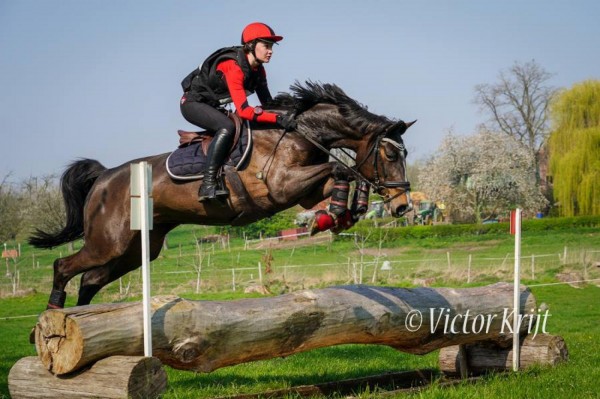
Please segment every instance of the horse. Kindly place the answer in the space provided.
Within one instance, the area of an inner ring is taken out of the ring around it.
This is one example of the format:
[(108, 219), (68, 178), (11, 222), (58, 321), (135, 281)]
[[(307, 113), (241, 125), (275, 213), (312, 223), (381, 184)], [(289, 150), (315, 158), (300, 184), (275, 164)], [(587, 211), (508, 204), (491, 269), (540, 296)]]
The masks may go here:
[[(367, 108), (347, 95), (337, 85), (308, 81), (303, 84), (296, 82), (290, 87), (291, 93), (281, 93), (265, 108), (278, 112), (292, 112), (296, 113), (297, 129), (286, 131), (267, 124), (252, 124), (253, 148), (246, 166), (227, 179), (230, 196), (226, 202), (198, 203), (197, 192), (201, 181), (175, 181), (168, 175), (165, 164), (168, 153), (137, 159), (109, 169), (96, 160), (80, 159), (70, 164), (61, 176), (61, 188), (66, 210), (66, 222), (61, 231), (49, 233), (37, 229), (29, 238), (29, 243), (38, 248), (50, 248), (84, 237), (84, 245), (78, 252), (55, 260), (53, 266), (53, 284), (47, 308), (63, 308), (66, 298), (65, 287), (72, 278), (82, 273), (77, 305), (88, 305), (101, 288), (140, 266), (142, 262), (140, 231), (130, 230), (130, 163), (146, 161), (152, 168), (153, 228), (150, 232), (150, 259), (156, 259), (162, 248), (165, 235), (180, 224), (221, 225), (245, 225), (297, 205), (309, 209), (331, 195), (336, 175), (345, 173), (352, 178), (366, 180), (373, 191), (382, 196), (391, 214), (397, 218), (411, 209), (410, 184), (406, 178), (406, 151), (401, 137), (411, 124), (371, 113)], [(356, 154), (354, 167), (330, 160), (331, 150), (336, 148), (349, 149)]]

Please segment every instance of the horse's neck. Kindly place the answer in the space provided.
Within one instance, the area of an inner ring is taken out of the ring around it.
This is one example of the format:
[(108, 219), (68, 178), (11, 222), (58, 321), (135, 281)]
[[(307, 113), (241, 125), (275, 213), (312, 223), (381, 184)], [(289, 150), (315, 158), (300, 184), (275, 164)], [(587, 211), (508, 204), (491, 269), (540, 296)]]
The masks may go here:
[(308, 133), (312, 139), (317, 141), (322, 146), (330, 150), (336, 148), (347, 148), (356, 151), (366, 139), (360, 135), (350, 131), (344, 122), (334, 121), (326, 115), (318, 117), (310, 121), (310, 126), (313, 126), (313, 130)]

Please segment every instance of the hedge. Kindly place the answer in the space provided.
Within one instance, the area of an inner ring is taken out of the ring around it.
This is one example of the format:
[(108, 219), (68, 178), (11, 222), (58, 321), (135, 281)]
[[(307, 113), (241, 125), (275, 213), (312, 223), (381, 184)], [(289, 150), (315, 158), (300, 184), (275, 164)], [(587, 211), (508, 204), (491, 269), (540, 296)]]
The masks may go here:
[[(453, 225), (449, 224), (441, 225), (399, 227), (385, 228), (386, 236), (388, 240), (407, 238), (457, 237), (464, 236), (490, 235), (505, 234), (509, 233), (509, 222), (502, 223), (482, 224), (459, 224)], [(534, 232), (560, 230), (578, 228), (587, 228), (600, 227), (600, 216), (582, 216), (576, 217), (530, 219), (522, 220), (522, 232)], [(362, 220), (347, 232), (350, 233), (355, 233), (361, 236), (374, 235), (380, 228), (375, 225), (375, 221), (371, 220)]]

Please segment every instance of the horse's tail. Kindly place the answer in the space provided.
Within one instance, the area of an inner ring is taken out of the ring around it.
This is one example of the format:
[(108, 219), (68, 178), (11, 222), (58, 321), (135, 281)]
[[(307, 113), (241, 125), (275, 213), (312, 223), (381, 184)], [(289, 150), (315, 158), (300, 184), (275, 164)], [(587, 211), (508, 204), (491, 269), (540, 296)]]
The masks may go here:
[(66, 213), (66, 223), (60, 232), (48, 233), (38, 229), (30, 237), (28, 241), (30, 244), (38, 248), (51, 248), (64, 243), (70, 242), (82, 237), (84, 232), (84, 226), (83, 224), (84, 214), (83, 210), (87, 196), (99, 175), (107, 169), (96, 160), (86, 159), (81, 159), (70, 164), (61, 177), (61, 187)]

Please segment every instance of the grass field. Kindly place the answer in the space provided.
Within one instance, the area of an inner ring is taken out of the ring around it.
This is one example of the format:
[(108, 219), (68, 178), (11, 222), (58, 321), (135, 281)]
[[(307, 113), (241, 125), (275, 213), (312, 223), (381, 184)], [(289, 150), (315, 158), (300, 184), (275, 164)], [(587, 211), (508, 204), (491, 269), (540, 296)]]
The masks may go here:
[[(402, 286), (422, 285), (464, 287), (511, 280), (512, 261), (506, 258), (513, 250), (513, 239), (507, 235), (408, 240), (401, 242), (385, 241), (373, 236), (367, 241), (341, 240), (305, 247), (301, 246), (243, 251), (243, 242), (232, 240), (227, 248), (206, 246), (199, 252), (193, 238), (203, 233), (198, 228), (184, 227), (169, 236), (169, 247), (153, 264), (153, 293), (173, 293), (191, 299), (234, 299), (258, 294), (243, 294), (243, 288), (258, 283), (258, 262), (271, 264), (272, 272), (263, 274), (263, 284), (268, 285), (273, 293), (332, 284), (353, 283), (361, 276), (363, 283)], [(597, 397), (600, 378), (600, 312), (598, 305), (600, 290), (594, 283), (578, 284), (578, 289), (568, 284), (545, 285), (559, 283), (559, 278), (595, 280), (600, 277), (595, 262), (600, 243), (600, 235), (596, 228), (579, 228), (563, 231), (524, 233), (523, 250), (524, 283), (531, 286), (538, 303), (547, 302), (552, 315), (548, 322), (548, 333), (564, 336), (570, 353), (570, 361), (554, 368), (534, 368), (520, 373), (491, 375), (476, 383), (447, 388), (434, 383), (431, 387), (408, 396), (428, 398), (548, 398)], [(199, 374), (166, 368), (170, 385), (164, 398), (211, 398), (350, 378), (395, 371), (437, 367), (437, 351), (423, 356), (405, 354), (386, 347), (345, 345), (316, 350), (287, 357), (224, 368), (208, 374)], [(29, 332), (46, 301), (51, 279), (51, 263), (55, 257), (68, 251), (66, 246), (44, 253), (22, 246), (22, 260), (17, 264), (9, 264), (9, 271), (18, 270), (20, 276), (18, 296), (12, 296), (10, 284), (15, 278), (5, 284), (0, 302), (0, 341), (2, 345), (0, 364), (0, 397), (8, 397), (7, 376), (12, 365), (21, 357), (35, 355), (35, 349), (27, 342)], [(133, 272), (119, 283), (114, 283), (94, 302), (139, 300), (138, 272)], [(384, 259), (392, 262), (393, 271), (376, 273)], [(231, 283), (231, 269), (237, 269), (238, 287), (234, 293)], [(72, 283), (67, 305), (74, 305), (77, 284)], [(362, 392), (359, 397), (378, 397), (377, 392)], [(340, 267), (315, 267), (314, 264), (336, 264)], [(210, 278), (223, 274), (224, 284)], [(296, 274), (292, 266), (307, 265)], [(528, 256), (539, 255), (532, 264)], [(198, 270), (202, 280), (197, 284)], [(31, 259), (39, 261), (39, 268)]]

